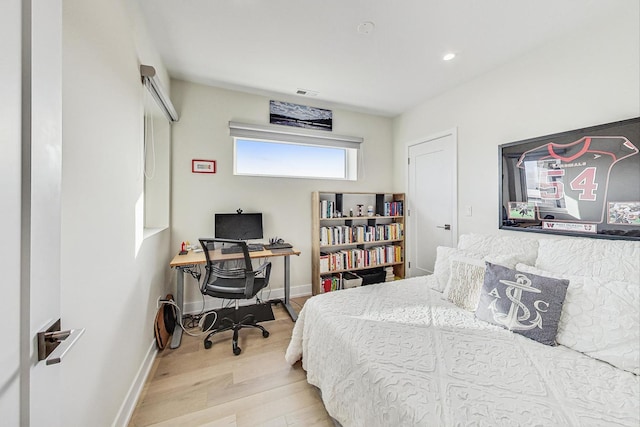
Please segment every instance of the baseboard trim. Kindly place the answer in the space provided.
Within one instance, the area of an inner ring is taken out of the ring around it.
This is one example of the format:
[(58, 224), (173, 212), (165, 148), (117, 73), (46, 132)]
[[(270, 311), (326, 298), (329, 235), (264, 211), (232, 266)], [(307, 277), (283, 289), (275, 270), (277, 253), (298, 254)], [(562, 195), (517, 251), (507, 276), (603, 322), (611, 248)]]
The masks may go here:
[[(184, 303), (184, 314), (190, 314), (199, 313), (202, 311), (206, 311), (218, 309), (223, 307), (223, 300), (217, 298), (205, 297), (204, 309), (203, 307), (202, 300)], [(290, 290), (290, 296), (292, 298), (311, 295), (311, 284), (305, 284), (307, 285), (292, 286)], [(262, 291), (262, 300), (283, 299), (284, 297), (284, 289), (282, 288), (273, 289), (270, 292), (268, 288)], [(240, 305), (249, 305), (254, 303), (254, 300), (240, 300)]]
[(114, 421), (111, 427), (126, 427), (129, 423), (135, 409), (138, 400), (143, 389), (158, 352), (155, 339), (150, 342), (151, 343), (140, 367), (128, 391), (126, 396)]

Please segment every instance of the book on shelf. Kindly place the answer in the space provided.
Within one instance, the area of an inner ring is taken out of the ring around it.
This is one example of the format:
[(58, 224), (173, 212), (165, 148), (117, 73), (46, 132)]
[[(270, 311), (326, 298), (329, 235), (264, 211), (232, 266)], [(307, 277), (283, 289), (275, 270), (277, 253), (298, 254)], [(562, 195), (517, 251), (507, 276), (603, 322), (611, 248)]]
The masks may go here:
[(385, 268), (385, 281), (394, 281), (395, 279), (395, 275), (392, 266), (388, 266), (386, 267)]
[(391, 202), (385, 202), (384, 205), (384, 216), (402, 216), (403, 214), (403, 202), (401, 201), (395, 201)]
[(324, 219), (331, 218), (335, 217), (335, 202), (328, 200), (321, 200), (320, 203), (320, 217)]
[(342, 289), (342, 279), (340, 275), (334, 275), (330, 276), (321, 276), (321, 292), (325, 293), (333, 291)]
[(324, 273), (329, 271), (329, 254), (325, 253), (321, 253), (320, 256), (319, 265), (319, 269), (321, 273)]

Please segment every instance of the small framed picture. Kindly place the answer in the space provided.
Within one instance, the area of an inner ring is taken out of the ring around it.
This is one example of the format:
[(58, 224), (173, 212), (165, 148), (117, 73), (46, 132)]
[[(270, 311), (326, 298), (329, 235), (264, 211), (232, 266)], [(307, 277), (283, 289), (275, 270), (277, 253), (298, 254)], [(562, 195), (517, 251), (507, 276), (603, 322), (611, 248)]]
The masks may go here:
[(634, 201), (630, 202), (608, 202), (608, 219), (607, 223), (611, 224), (628, 225), (640, 225), (640, 201)]
[(192, 173), (207, 173), (212, 174), (216, 173), (216, 160), (212, 160), (192, 159)]
[(531, 220), (535, 220), (535, 206), (533, 203), (525, 202), (509, 202), (508, 205), (509, 208), (508, 213), (508, 218), (513, 219)]

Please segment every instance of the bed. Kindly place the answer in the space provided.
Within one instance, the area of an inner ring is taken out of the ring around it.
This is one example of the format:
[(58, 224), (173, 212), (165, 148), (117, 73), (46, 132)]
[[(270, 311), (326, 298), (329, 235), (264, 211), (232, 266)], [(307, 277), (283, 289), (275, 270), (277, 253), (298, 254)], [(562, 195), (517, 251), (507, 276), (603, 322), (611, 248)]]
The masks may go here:
[[(635, 368), (623, 369), (563, 345), (545, 345), (519, 334), (477, 318), (473, 311), (463, 309), (445, 298), (435, 275), (427, 276), (327, 293), (310, 298), (305, 304), (296, 323), (285, 358), (291, 365), (301, 360), (309, 383), (319, 388), (328, 413), (343, 426), (429, 426), (447, 425), (508, 426), (520, 425), (543, 426), (596, 426), (615, 425), (640, 426), (640, 381)], [(637, 288), (635, 281), (629, 288)]]

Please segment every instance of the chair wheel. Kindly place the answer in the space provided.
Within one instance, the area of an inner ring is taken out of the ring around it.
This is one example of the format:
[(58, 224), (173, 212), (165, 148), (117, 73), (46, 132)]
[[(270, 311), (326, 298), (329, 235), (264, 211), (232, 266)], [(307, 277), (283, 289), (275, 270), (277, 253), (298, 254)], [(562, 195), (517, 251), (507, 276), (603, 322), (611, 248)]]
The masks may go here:
[(265, 331), (262, 332), (262, 334), (264, 338), (268, 338), (270, 334), (269, 333), (269, 332), (265, 330)]
[(206, 340), (205, 339), (204, 344), (205, 349), (210, 349), (212, 346), (212, 342), (210, 340)]
[(240, 354), (242, 350), (240, 349), (242, 348), (240, 348), (236, 346), (237, 347), (233, 347), (233, 352), (235, 356), (236, 354), (236, 356)]

